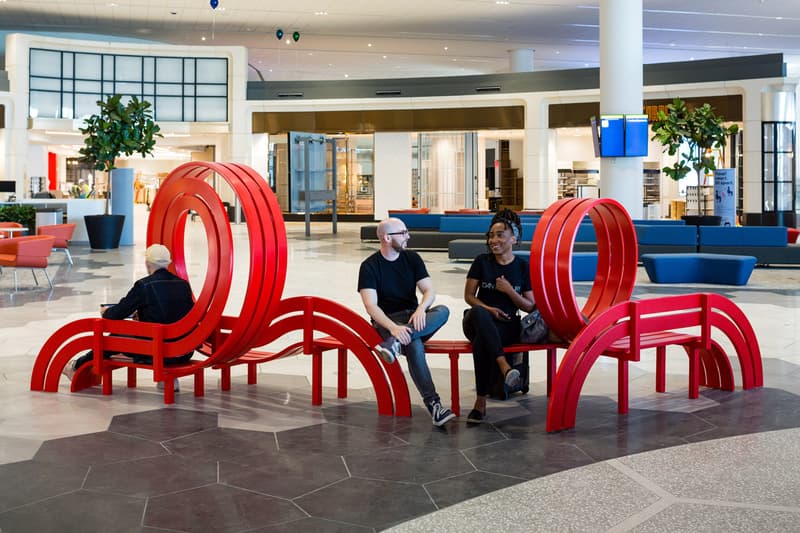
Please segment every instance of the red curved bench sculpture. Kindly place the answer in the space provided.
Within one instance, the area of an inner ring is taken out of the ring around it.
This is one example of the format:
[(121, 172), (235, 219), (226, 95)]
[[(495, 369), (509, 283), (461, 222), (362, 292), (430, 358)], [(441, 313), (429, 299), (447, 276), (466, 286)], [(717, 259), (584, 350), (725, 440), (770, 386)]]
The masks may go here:
[[(165, 381), (165, 404), (174, 402), (173, 377), (195, 374), (195, 396), (203, 395), (203, 369), (211, 366), (226, 368), (256, 348), (296, 328), (304, 332), (303, 351), (311, 354), (314, 330), (334, 336), (354, 352), (365, 367), (375, 389), (380, 414), (410, 415), (410, 403), (407, 386), (397, 364), (386, 368), (391, 388), (370, 346), (377, 344), (376, 333), (360, 316), (332, 302), (310, 297), (298, 299), (281, 300), (286, 275), (287, 257), (286, 231), (277, 199), (261, 176), (248, 166), (232, 163), (191, 162), (177, 167), (164, 181), (151, 207), (147, 243), (164, 243), (173, 253), (173, 269), (179, 276), (188, 279), (185, 257), (184, 234), (187, 215), (191, 211), (199, 215), (206, 231), (208, 259), (205, 279), (194, 307), (187, 316), (174, 324), (164, 325), (96, 318), (74, 321), (60, 328), (47, 340), (37, 356), (31, 378), (31, 389), (56, 392), (63, 367), (73, 356), (90, 349), (94, 351), (94, 360), (74, 376), (71, 386), (73, 391), (95, 384), (98, 375), (102, 381), (104, 394), (111, 394), (111, 374), (116, 368), (128, 367), (128, 385), (135, 386), (135, 368), (152, 369), (154, 381)], [(247, 285), (239, 316), (223, 316), (233, 276), (234, 250), (227, 213), (215, 191), (205, 180), (215, 173), (223, 178), (235, 192), (244, 212), (250, 242)], [(105, 350), (153, 355), (153, 365), (144, 365), (102, 358)], [(164, 358), (183, 354), (198, 347), (208, 358), (176, 366), (164, 366)], [(273, 323), (282, 313), (297, 313)]]
[[(700, 384), (733, 391), (733, 370), (724, 349), (712, 336), (712, 332), (722, 333), (733, 346), (739, 359), (744, 389), (764, 386), (760, 351), (754, 331), (746, 317), (736, 305), (725, 297), (714, 294), (696, 294), (631, 301), (637, 269), (637, 245), (633, 223), (625, 210), (616, 200), (604, 199), (568, 199), (557, 202), (545, 211), (534, 234), (530, 264), (533, 293), (542, 315), (558, 336), (572, 341), (559, 366), (548, 406), (547, 431), (551, 432), (574, 427), (580, 391), (590, 369), (600, 355), (615, 357), (619, 363), (618, 379), (619, 413), (628, 411), (628, 362), (639, 361), (641, 349), (655, 348), (657, 358), (656, 391), (664, 392), (666, 345), (680, 345), (686, 351), (690, 362), (689, 396), (696, 399)], [(578, 307), (571, 280), (571, 257), (578, 226), (587, 214), (593, 222), (598, 244), (598, 271), (590, 294), (582, 309)]]

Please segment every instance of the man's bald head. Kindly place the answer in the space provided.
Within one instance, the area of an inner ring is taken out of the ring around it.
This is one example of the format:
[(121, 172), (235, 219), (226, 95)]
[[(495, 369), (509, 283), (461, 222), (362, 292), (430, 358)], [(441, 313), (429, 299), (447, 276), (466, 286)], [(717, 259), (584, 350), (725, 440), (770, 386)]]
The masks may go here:
[(390, 233), (399, 232), (403, 231), (406, 229), (405, 225), (401, 219), (390, 217), (383, 220), (378, 224), (377, 231), (377, 236), (379, 240), (382, 240), (384, 236)]

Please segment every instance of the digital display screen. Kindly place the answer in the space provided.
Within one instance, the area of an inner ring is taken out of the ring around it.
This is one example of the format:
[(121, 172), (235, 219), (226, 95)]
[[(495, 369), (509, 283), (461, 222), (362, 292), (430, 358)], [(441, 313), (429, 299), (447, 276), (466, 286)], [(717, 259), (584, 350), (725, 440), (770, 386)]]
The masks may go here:
[(644, 156), (648, 156), (648, 116), (644, 114), (633, 114), (624, 116), (625, 128), (625, 156), (631, 157)]
[(16, 181), (10, 180), (0, 180), (0, 193), (16, 193)]
[(600, 148), (602, 157), (618, 157), (625, 156), (625, 140), (624, 115), (600, 115)]

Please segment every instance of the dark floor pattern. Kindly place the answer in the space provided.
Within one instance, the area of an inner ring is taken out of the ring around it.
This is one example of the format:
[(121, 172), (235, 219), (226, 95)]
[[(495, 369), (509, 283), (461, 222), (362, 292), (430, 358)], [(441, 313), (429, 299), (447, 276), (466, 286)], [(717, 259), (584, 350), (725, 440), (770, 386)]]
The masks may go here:
[(435, 429), (421, 408), (410, 418), (379, 417), (371, 401), (323, 408), (328, 423), (276, 433), (219, 428), (216, 414), (169, 408), (114, 417), (107, 431), (45, 442), (31, 461), (0, 465), (0, 531), (80, 532), (167, 531), (215, 532), (260, 531), (374, 531), (513, 484), (609, 458), (702, 440), (800, 426), (800, 397), (783, 390), (768, 388), (730, 393), (705, 389), (702, 394), (718, 404), (691, 414), (635, 409), (626, 416), (616, 415), (616, 403), (607, 397), (582, 396), (577, 429), (548, 435), (544, 430), (546, 397), (528, 397), (517, 400), (529, 413), (516, 418), (474, 426), (458, 421)]

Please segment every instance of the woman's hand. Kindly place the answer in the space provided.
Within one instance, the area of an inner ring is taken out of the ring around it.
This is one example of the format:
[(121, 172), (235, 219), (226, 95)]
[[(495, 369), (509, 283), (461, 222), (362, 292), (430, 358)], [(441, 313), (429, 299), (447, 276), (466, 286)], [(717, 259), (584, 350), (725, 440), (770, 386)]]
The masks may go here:
[(501, 277), (496, 278), (495, 284), (496, 290), (509, 295), (516, 292), (513, 287), (508, 280), (506, 280), (504, 276), (499, 276)]
[(500, 309), (495, 307), (487, 307), (487, 309), (494, 319), (498, 321), (507, 321), (511, 320), (511, 316), (506, 313)]

